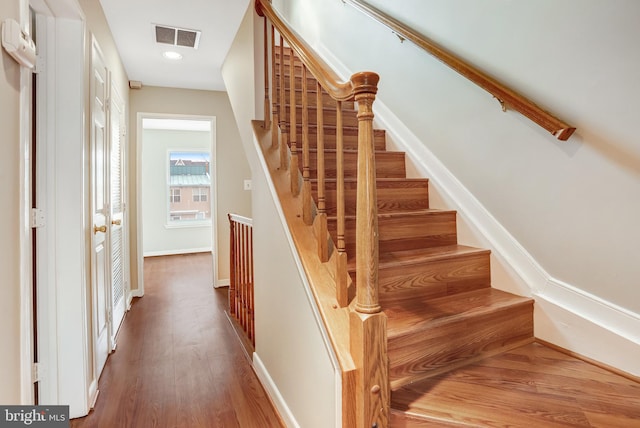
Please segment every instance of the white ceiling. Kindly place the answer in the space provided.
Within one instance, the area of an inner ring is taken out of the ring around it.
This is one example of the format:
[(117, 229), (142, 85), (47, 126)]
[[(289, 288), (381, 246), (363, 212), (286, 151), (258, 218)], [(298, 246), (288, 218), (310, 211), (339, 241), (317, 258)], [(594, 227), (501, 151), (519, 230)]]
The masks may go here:
[[(225, 90), (221, 72), (221, 66), (228, 52), (250, 0), (100, 0), (103, 9), (130, 80), (142, 81), (143, 85), (208, 90)], [(159, 24), (187, 29), (198, 30), (202, 32), (198, 49), (156, 43), (152, 24)], [(162, 53), (167, 50), (173, 50), (182, 54), (183, 59), (179, 61), (172, 61), (163, 57)]]

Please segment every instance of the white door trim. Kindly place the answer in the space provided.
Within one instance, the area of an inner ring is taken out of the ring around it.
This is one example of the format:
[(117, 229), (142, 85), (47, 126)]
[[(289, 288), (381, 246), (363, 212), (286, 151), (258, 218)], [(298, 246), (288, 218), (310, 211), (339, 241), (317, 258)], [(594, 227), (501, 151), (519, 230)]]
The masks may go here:
[(216, 148), (216, 116), (173, 114), (142, 112), (138, 112), (136, 124), (137, 128), (136, 139), (136, 200), (137, 214), (136, 218), (137, 230), (137, 279), (138, 289), (132, 294), (136, 297), (140, 297), (144, 295), (144, 277), (143, 270), (144, 256), (143, 233), (142, 178), (142, 164), (143, 132), (142, 123), (143, 119), (168, 119), (191, 120), (206, 120), (211, 122), (211, 142), (210, 146), (211, 160), (211, 174), (212, 180), (211, 193), (212, 213), (211, 218), (213, 235), (211, 244), (213, 265), (213, 281), (215, 286), (218, 275), (217, 256), (218, 248), (217, 241), (218, 231), (217, 224), (218, 220), (217, 209), (217, 166), (218, 160)]
[[(32, 375), (33, 349), (33, 313), (32, 248), (30, 220), (31, 204), (31, 154), (32, 142), (31, 135), (32, 77), (32, 71), (24, 67), (20, 68), (20, 161), (19, 165), (20, 177), (19, 181), (20, 193), (20, 215), (19, 219), (20, 247), (20, 363), (21, 404), (30, 404), (34, 403), (34, 387)], [(19, 20), (22, 28), (31, 33), (30, 17), (28, 0), (20, 0)]]

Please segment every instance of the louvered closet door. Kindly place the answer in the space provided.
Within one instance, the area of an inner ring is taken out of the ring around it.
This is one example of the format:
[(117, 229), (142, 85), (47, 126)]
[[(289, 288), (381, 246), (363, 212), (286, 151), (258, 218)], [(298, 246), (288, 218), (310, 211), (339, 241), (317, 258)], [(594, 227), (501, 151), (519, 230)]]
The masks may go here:
[(124, 153), (125, 131), (125, 119), (124, 102), (112, 84), (110, 110), (111, 142), (110, 152), (111, 156), (110, 162), (111, 200), (111, 236), (112, 300), (112, 324), (111, 328), (112, 338), (111, 346), (115, 348), (115, 337), (124, 316), (126, 304), (126, 255), (125, 250), (126, 246), (125, 221)]

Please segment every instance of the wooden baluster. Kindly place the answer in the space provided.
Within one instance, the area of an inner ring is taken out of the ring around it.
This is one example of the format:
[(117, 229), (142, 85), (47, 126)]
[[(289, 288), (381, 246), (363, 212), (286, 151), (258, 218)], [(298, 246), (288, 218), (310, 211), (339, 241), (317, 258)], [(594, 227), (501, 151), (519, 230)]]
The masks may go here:
[(243, 224), (243, 236), (242, 240), (243, 244), (243, 271), (244, 275), (243, 288), (243, 326), (246, 333), (248, 326), (248, 286), (249, 282), (248, 273), (248, 257), (247, 234), (247, 226)]
[(249, 294), (250, 279), (249, 274), (249, 260), (248, 235), (248, 226), (243, 225), (243, 242), (245, 254), (245, 258), (244, 262), (243, 267), (245, 273), (244, 290), (244, 296), (243, 300), (244, 304), (244, 327), (246, 333), (249, 328), (249, 311), (250, 307)]
[(248, 263), (247, 240), (247, 227), (243, 223), (242, 228), (242, 237), (243, 259), (242, 264), (243, 276), (242, 299), (242, 326), (246, 333), (248, 324), (248, 312), (247, 297), (248, 275), (247, 269)]
[[(297, 196), (299, 193), (299, 166), (297, 142), (297, 118), (296, 97), (295, 90), (296, 86), (295, 81), (295, 57), (292, 48), (290, 51), (289, 65), (290, 69), (290, 99), (289, 103), (290, 107), (290, 120), (289, 124), (290, 130), (290, 144), (291, 156), (289, 169), (291, 184), (291, 191), (292, 195)], [(303, 82), (303, 87), (305, 86), (306, 82)]]
[(269, 129), (271, 125), (271, 116), (269, 94), (269, 49), (268, 26), (267, 19), (264, 19), (264, 79), (265, 89), (264, 112), (264, 125), (265, 129)]
[(249, 237), (249, 243), (248, 241), (249, 249), (249, 276), (250, 280), (249, 291), (249, 296), (250, 320), (249, 337), (254, 347), (255, 347), (255, 310), (254, 287), (255, 283), (254, 283), (253, 260), (253, 232), (252, 227), (248, 227)]
[(280, 58), (279, 67), (280, 99), (279, 103), (280, 107), (280, 133), (281, 137), (280, 146), (280, 167), (283, 171), (287, 169), (288, 165), (288, 158), (287, 154), (288, 142), (288, 136), (286, 118), (286, 98), (284, 72), (285, 68), (284, 59), (284, 39), (281, 34), (280, 39)]
[(235, 236), (235, 223), (232, 219), (230, 214), (228, 216), (230, 224), (230, 283), (228, 295), (229, 303), (229, 307), (230, 315), (235, 316), (235, 300), (236, 280), (237, 282), (236, 273), (236, 250), (235, 245), (236, 241)]
[(231, 312), (236, 319), (238, 316), (238, 287), (240, 284), (240, 277), (238, 269), (239, 267), (238, 261), (240, 256), (238, 244), (238, 236), (240, 232), (238, 229), (238, 225), (234, 223), (233, 244), (233, 249), (234, 253), (233, 262), (233, 267), (235, 279), (235, 283), (233, 289), (233, 307), (231, 310)]
[(244, 230), (243, 232), (241, 223), (238, 227), (238, 254), (241, 256), (238, 260), (238, 275), (241, 279), (238, 281), (238, 285), (237, 294), (238, 292), (237, 304), (238, 308), (237, 309), (238, 314), (237, 319), (241, 326), (244, 328), (242, 324), (243, 317), (243, 313), (242, 309), (244, 305), (243, 301), (244, 297), (244, 245), (242, 244), (243, 240)]
[(310, 176), (310, 159), (309, 136), (309, 120), (308, 101), (307, 74), (307, 68), (303, 63), (302, 68), (302, 79), (303, 83), (302, 88), (302, 139), (303, 161), (303, 186), (302, 190), (303, 206), (303, 220), (306, 225), (311, 225), (313, 220), (312, 215), (312, 202)]
[(326, 204), (325, 168), (324, 137), (324, 123), (323, 110), (321, 107), (323, 103), (322, 99), (323, 97), (321, 84), (317, 81), (316, 88), (317, 124), (317, 142), (316, 146), (317, 156), (317, 184), (318, 206), (318, 213), (314, 221), (315, 234), (318, 244), (318, 254), (320, 259), (323, 263), (329, 261), (329, 239), (327, 223)]
[(271, 55), (272, 95), (272, 99), (273, 107), (272, 111), (274, 127), (273, 125), (271, 129), (272, 147), (277, 147), (278, 141), (278, 134), (279, 114), (279, 107), (276, 68), (276, 56), (275, 33), (275, 27), (271, 24)]
[(241, 280), (242, 282), (241, 273), (241, 257), (240, 234), (240, 228), (238, 224), (236, 224), (235, 233), (235, 239), (236, 255), (235, 259), (236, 281), (235, 293), (234, 315), (237, 321), (240, 317), (239, 307), (240, 309), (240, 300)]
[(344, 307), (348, 305), (348, 284), (347, 257), (345, 239), (345, 208), (344, 185), (344, 157), (343, 126), (342, 105), (342, 101), (337, 101), (336, 118), (336, 172), (337, 236), (336, 285), (336, 298), (340, 307)]

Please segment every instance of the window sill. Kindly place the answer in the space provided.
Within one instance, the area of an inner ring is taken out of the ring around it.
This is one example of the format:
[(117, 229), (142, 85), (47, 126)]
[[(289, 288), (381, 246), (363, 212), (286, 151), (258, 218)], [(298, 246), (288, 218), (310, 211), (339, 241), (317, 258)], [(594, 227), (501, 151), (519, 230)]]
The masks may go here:
[(194, 228), (198, 228), (211, 227), (211, 220), (201, 221), (194, 221), (186, 220), (184, 221), (175, 221), (164, 225), (165, 229), (175, 229)]

